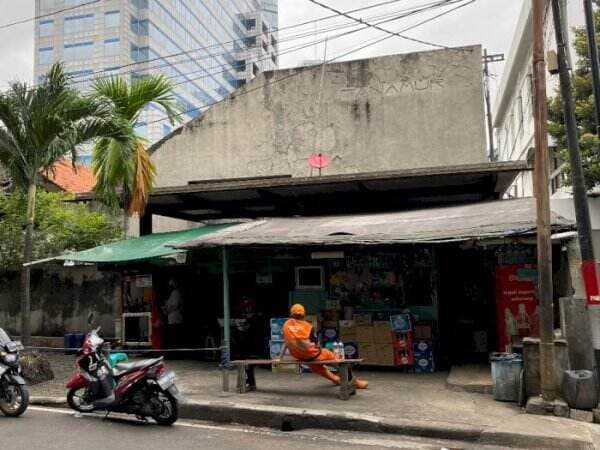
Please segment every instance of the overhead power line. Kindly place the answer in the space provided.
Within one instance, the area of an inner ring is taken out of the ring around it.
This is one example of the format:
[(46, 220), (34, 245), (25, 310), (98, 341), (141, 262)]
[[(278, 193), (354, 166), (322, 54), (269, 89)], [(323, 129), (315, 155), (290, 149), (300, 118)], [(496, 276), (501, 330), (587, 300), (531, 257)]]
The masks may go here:
[[(286, 80), (298, 76), (304, 72), (302, 70), (298, 70), (282, 77), (271, 81), (267, 81), (260, 85), (235, 93), (235, 97), (246, 95), (269, 86)], [(343, 53), (324, 61), (324, 64), (328, 64), (362, 50), (377, 44), (393, 37), (395, 35), (389, 35), (367, 44), (362, 45), (347, 52)], [(451, 9), (403, 29), (398, 32), (401, 33), (414, 29), (460, 9), (475, 1), (472, 0), (467, 3), (459, 5)], [(180, 116), (222, 103), (230, 99), (230, 96), (225, 98), (193, 109), (181, 112), (176, 116)], [(148, 125), (168, 120), (168, 116), (145, 123)]]
[(70, 7), (54, 11), (53, 12), (28, 18), (13, 22), (0, 25), (0, 29), (5, 29), (14, 26), (49, 17), (65, 12), (66, 12), (86, 6), (100, 2), (102, 0), (91, 0), (91, 1)]
[[(395, 13), (387, 13), (377, 17), (384, 18), (387, 20), (380, 20), (377, 24), (387, 23), (411, 16), (446, 4), (448, 0), (438, 0), (437, 2), (433, 2), (402, 10)], [(186, 63), (193, 63), (200, 59), (207, 58), (224, 54), (220, 53), (208, 54), (202, 57), (193, 59), (189, 54), (203, 48), (198, 48), (170, 55), (163, 55), (140, 63), (146, 63), (150, 61), (163, 61), (172, 56), (182, 56), (187, 55), (189, 59), (171, 63), (167, 62), (163, 64), (143, 69), (145, 71)], [(206, 72), (202, 76), (186, 80), (176, 83), (177, 86), (224, 73), (231, 68), (231, 64), (219, 64), (213, 67), (220, 67), (224, 69), (222, 71), (210, 73), (208, 68), (200, 67), (202, 68), (190, 72), (177, 74), (166, 77), (169, 79), (175, 79), (184, 78), (188, 75), (200, 72)], [(321, 42), (311, 42), (300, 46), (296, 48), (289, 48), (282, 52), (280, 50), (279, 55), (294, 52), (317, 44)], [(89, 74), (82, 74), (73, 76), (72, 79), (84, 77), (85, 79), (73, 81), (73, 84), (86, 83), (92, 80), (94, 73)], [(325, 30), (322, 32), (335, 30), (349, 27), (364, 26), (364, 24), (356, 24), (354, 25), (346, 23)], [(344, 36), (366, 29), (367, 28), (358, 28), (333, 36), (332, 40)], [(268, 60), (270, 56), (266, 55), (253, 62), (259, 62)], [(389, 4), (389, 1), (361, 9), (371, 8), (385, 4)], [(120, 67), (129, 67), (138, 63), (131, 63)], [(135, 72), (135, 69), (122, 74)], [(110, 71), (119, 69), (119, 67), (115, 67)], [(98, 73), (105, 72), (105, 69), (97, 72)], [(292, 37), (288, 40), (294, 40), (297, 38)], [(97, 78), (105, 78), (108, 76), (102, 76)], [(395, 3), (403, 0), (394, 0)], [(293, 25), (286, 28), (293, 28)], [(455, 1), (463, 1), (461, 0), (452, 0)], [(282, 42), (286, 39), (278, 41)]]
[[(348, 18), (357, 22), (386, 33), (407, 40), (423, 44), (430, 46), (441, 48), (448, 48), (447, 46), (411, 37), (404, 35), (399, 32), (394, 32), (374, 24), (364, 21), (363, 19), (352, 16), (351, 14), (346, 12), (340, 11), (325, 4), (317, 0), (307, 0), (310, 2), (321, 7), (340, 15)], [(476, 0), (471, 0), (461, 6), (465, 6), (469, 4), (474, 2)], [(450, 5), (456, 2), (451, 0), (447, 0), (446, 3)]]
[[(221, 47), (225, 50), (225, 45), (237, 43), (242, 43), (245, 39), (250, 38), (250, 39), (262, 36), (262, 31), (254, 35), (250, 35), (244, 38), (236, 39), (230, 41), (220, 42), (207, 46), (199, 47), (153, 58), (143, 61), (124, 64), (110, 69), (110, 71), (130, 67), (176, 57), (181, 56), (190, 56), (190, 54), (217, 47)], [(290, 29), (296, 28), (317, 22), (339, 17), (338, 13), (328, 16), (280, 28), (273, 31), (279, 32)], [(346, 13), (351, 13), (363, 11), (376, 8), (403, 1), (405, 0), (389, 0), (379, 3), (355, 9)], [(405, 11), (414, 10), (420, 8), (424, 8), (437, 5), (440, 1), (434, 2), (404, 10)], [(108, 72), (107, 68), (93, 72), (96, 74)], [(207, 57), (223, 55), (224, 53), (219, 54), (209, 54)], [(230, 53), (228, 50), (226, 53)]]

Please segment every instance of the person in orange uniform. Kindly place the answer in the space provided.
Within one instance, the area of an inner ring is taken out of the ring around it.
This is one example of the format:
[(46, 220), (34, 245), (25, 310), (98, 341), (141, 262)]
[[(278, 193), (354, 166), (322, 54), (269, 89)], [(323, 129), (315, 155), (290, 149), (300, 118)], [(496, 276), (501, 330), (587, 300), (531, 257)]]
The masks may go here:
[[(290, 313), (291, 317), (283, 325), (284, 343), (279, 358), (281, 359), (285, 353), (286, 349), (289, 349), (290, 353), (295, 359), (308, 363), (312, 372), (322, 376), (336, 384), (340, 384), (340, 377), (334, 374), (324, 365), (311, 365), (310, 361), (330, 361), (335, 360), (335, 356), (333, 352), (320, 346), (312, 327), (311, 323), (305, 320), (305, 309), (301, 304), (296, 304), (291, 307)], [(364, 389), (368, 386), (368, 382), (363, 380), (352, 378), (354, 385), (358, 388)]]

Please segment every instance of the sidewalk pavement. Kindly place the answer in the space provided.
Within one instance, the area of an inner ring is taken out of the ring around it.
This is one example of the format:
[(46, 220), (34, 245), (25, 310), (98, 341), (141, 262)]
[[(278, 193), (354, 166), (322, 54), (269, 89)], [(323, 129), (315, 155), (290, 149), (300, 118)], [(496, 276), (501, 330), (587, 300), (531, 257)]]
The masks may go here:
[[(274, 373), (265, 369), (256, 369), (257, 391), (239, 395), (235, 391), (236, 371), (230, 371), (231, 392), (222, 392), (222, 376), (215, 364), (188, 360), (166, 360), (166, 366), (176, 372), (178, 379), (177, 384), (187, 400), (181, 409), (181, 417), (193, 419), (240, 423), (250, 425), (292, 429), (311, 428), (346, 429), (357, 431), (382, 432), (460, 440), (511, 447), (529, 448), (600, 449), (600, 425), (560, 418), (527, 415), (515, 404), (494, 401), (491, 395), (456, 391), (446, 385), (447, 373), (423, 374), (400, 373), (395, 371), (356, 371), (356, 375), (369, 381), (369, 389), (360, 391), (348, 401), (338, 400), (338, 388), (320, 377), (310, 374)], [(64, 402), (65, 394), (64, 383), (73, 370), (75, 357), (48, 353), (56, 380), (31, 386), (32, 401), (40, 403)]]

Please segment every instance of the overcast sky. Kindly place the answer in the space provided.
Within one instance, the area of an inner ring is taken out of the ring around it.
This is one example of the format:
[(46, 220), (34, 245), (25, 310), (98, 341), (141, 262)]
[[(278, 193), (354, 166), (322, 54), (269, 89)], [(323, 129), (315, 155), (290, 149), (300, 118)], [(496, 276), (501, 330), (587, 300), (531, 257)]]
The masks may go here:
[[(324, 37), (328, 36), (326, 58), (331, 59), (385, 36), (383, 32), (371, 29), (359, 31), (336, 38), (340, 33), (351, 31), (361, 27), (339, 27), (353, 22), (347, 19), (339, 18), (318, 22), (301, 27), (286, 28), (295, 25), (333, 14), (306, 0), (279, 0), (280, 49), (280, 63), (282, 67), (296, 66), (306, 60), (322, 59), (324, 55)], [(405, 33), (408, 36), (446, 46), (481, 44), (491, 53), (507, 53), (511, 42), (512, 36), (523, 0), (477, 0), (463, 8)], [(16, 79), (31, 81), (33, 76), (33, 22), (0, 30), (0, 89), (5, 89), (8, 81)], [(352, 59), (423, 50), (436, 48), (405, 40), (394, 36), (378, 44), (369, 46), (361, 51), (353, 52), (343, 59)], [(353, 14), (373, 23), (400, 15), (418, 6), (433, 3), (434, 0), (400, 0), (389, 5), (359, 12)], [(34, 0), (0, 0), (0, 25), (34, 16)], [(381, 26), (394, 31), (398, 31), (451, 8), (447, 7), (387, 22)], [(318, 0), (341, 11), (348, 11), (383, 2), (381, 0)], [(495, 64), (492, 69), (497, 75), (501, 74), (503, 64)], [(294, 50), (295, 46), (308, 45), (304, 49)]]

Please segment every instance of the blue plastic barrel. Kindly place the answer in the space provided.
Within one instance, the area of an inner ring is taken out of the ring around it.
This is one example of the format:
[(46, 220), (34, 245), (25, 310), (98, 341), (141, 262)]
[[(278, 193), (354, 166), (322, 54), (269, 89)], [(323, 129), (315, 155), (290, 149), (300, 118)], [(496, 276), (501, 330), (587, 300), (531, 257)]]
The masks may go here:
[(72, 347), (73, 333), (64, 333), (64, 341), (63, 346), (65, 349), (65, 354), (72, 354), (73, 352), (67, 349), (73, 348)]
[(85, 337), (85, 333), (78, 332), (74, 332), (73, 334), (72, 341), (72, 348), (77, 349), (78, 349), (82, 348)]
[(523, 367), (523, 362), (521, 354), (509, 353), (492, 353), (490, 357), (492, 377), (492, 384), (493, 396), (495, 400), (516, 402), (519, 401), (519, 397), (521, 374)]

